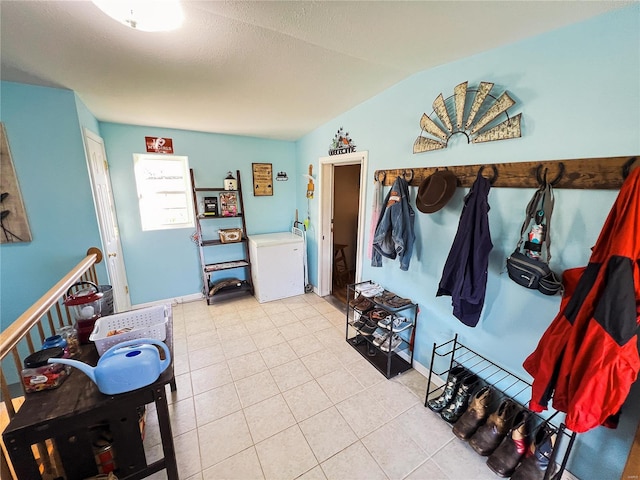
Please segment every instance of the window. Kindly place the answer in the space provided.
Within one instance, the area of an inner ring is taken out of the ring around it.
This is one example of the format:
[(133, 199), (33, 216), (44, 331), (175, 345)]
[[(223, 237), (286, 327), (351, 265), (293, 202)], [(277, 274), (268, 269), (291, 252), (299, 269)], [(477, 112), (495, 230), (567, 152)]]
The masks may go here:
[(143, 231), (194, 227), (193, 211), (188, 162), (188, 157), (182, 156), (142, 154), (134, 154), (134, 166), (142, 227)]

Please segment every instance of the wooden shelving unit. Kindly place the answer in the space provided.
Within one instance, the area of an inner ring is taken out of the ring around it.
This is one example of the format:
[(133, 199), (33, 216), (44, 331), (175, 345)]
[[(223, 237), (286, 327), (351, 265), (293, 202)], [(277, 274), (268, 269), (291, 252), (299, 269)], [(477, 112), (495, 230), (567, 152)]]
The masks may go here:
[[(196, 187), (194, 171), (190, 169), (193, 199), (195, 213), (196, 233), (203, 283), (203, 295), (209, 305), (232, 298), (245, 295), (254, 295), (253, 286), (251, 280), (251, 264), (249, 254), (240, 172), (236, 170), (237, 190), (227, 190), (217, 187)], [(206, 193), (233, 193), (237, 194), (238, 212), (235, 216), (205, 215), (199, 208), (199, 199)], [(218, 238), (208, 238), (207, 235), (212, 236), (212, 230), (204, 225), (217, 224), (228, 226), (232, 223), (236, 228), (240, 222), (242, 233), (240, 242), (224, 243)], [(242, 244), (242, 257), (225, 259), (223, 261), (211, 262), (207, 261), (208, 256), (205, 250), (212, 246), (220, 249), (231, 248), (238, 243)], [(231, 285), (218, 289), (214, 289), (215, 284), (229, 278), (220, 276), (220, 272), (238, 269), (244, 272), (243, 278)]]

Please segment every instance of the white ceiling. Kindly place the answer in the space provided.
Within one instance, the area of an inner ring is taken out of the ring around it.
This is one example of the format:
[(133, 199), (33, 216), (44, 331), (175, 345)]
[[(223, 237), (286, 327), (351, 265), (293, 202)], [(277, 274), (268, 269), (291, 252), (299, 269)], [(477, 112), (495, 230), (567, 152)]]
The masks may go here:
[(128, 28), (107, 17), (88, 1), (62, 1), (0, 0), (2, 80), (73, 89), (99, 121), (294, 140), (412, 74), (576, 22), (633, 3), (629, 1), (221, 1), (184, 1), (185, 21), (180, 30), (164, 33), (146, 33)]

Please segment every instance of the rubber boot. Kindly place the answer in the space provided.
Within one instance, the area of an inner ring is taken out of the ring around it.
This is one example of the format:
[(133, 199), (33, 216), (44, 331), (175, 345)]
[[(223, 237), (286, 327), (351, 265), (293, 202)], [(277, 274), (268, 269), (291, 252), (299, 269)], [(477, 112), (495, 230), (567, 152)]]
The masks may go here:
[(455, 423), (463, 414), (467, 408), (472, 393), (478, 383), (479, 379), (476, 374), (469, 374), (463, 378), (452, 401), (441, 413), (441, 417), (446, 421), (450, 423)]
[(485, 386), (472, 396), (467, 409), (464, 413), (455, 423), (453, 427), (453, 432), (459, 439), (467, 440), (471, 437), (482, 423), (484, 423), (489, 413), (489, 407), (494, 393), (491, 387)]
[(434, 399), (428, 400), (427, 405), (430, 409), (436, 412), (441, 412), (452, 400), (463, 377), (468, 374), (467, 370), (462, 366), (456, 365), (449, 370), (448, 378), (442, 394), (438, 397)]

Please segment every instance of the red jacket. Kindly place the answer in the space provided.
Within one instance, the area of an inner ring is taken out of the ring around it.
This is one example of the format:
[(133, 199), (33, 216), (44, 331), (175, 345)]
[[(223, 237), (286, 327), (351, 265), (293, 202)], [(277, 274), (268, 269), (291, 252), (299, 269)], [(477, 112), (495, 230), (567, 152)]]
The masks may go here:
[(523, 367), (534, 377), (530, 409), (538, 412), (546, 409), (549, 400), (553, 395), (553, 408), (566, 413), (566, 426), (579, 434), (600, 425), (610, 416), (618, 412), (640, 370), (640, 356), (638, 350), (638, 338), (640, 315), (640, 168), (636, 168), (626, 179), (604, 225), (587, 266), (568, 270), (562, 275), (565, 289), (559, 312), (540, 340), (536, 350), (525, 360)]

